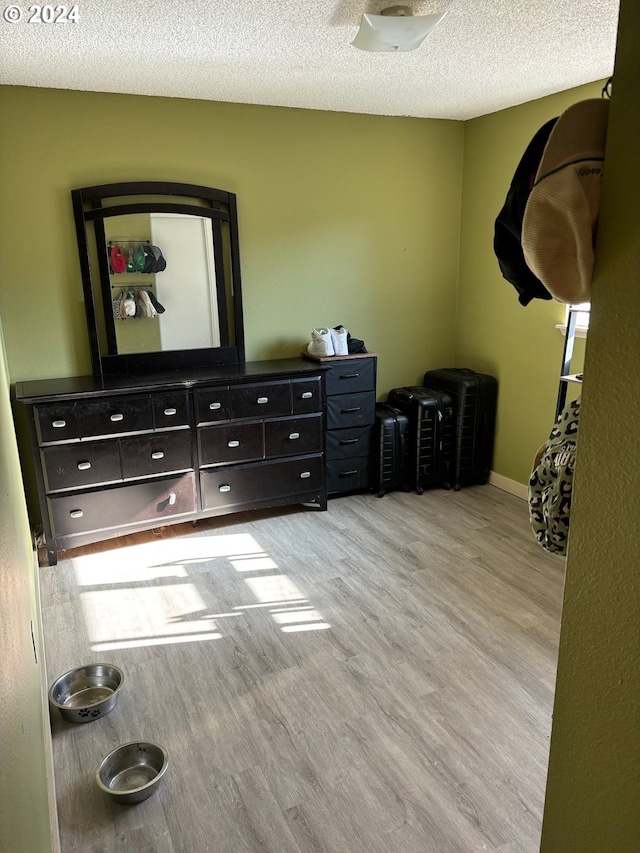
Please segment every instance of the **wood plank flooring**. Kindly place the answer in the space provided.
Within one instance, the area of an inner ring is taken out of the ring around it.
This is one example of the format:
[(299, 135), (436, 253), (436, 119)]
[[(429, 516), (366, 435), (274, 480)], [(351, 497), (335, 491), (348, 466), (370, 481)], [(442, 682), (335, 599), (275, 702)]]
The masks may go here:
[[(298, 508), (228, 517), (197, 525), (180, 525), (66, 553), (56, 568), (42, 567), (42, 597), (48, 679), (89, 661), (115, 663), (125, 671), (125, 683), (114, 712), (90, 724), (74, 725), (51, 712), (62, 853), (428, 853), (534, 853), (539, 847), (565, 561), (542, 551), (529, 531), (526, 503), (489, 485), (454, 491), (393, 492), (380, 499), (367, 493), (331, 500), (326, 514)], [(98, 790), (92, 777), (102, 756), (120, 743), (139, 739), (154, 740), (167, 748), (171, 764), (158, 793), (130, 808), (111, 804)]]

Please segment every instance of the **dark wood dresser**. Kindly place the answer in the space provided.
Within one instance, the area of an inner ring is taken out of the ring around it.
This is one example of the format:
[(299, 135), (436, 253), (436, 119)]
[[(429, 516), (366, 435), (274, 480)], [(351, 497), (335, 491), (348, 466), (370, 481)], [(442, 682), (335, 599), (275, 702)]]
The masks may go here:
[(205, 370), (171, 371), (151, 376), (80, 377), (16, 383), (16, 400), (27, 408), (45, 540), (50, 564), (55, 565), (58, 551), (161, 525), (253, 509), (301, 503), (326, 509), (327, 494), (325, 456), (325, 374), (329, 367), (300, 358), (226, 365)]

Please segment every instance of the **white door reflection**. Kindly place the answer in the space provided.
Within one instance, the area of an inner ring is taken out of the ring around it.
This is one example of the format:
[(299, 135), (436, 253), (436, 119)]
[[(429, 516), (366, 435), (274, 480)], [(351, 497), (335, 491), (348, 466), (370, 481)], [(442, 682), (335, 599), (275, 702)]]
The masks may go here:
[(156, 213), (149, 216), (153, 244), (161, 248), (167, 263), (166, 269), (155, 276), (157, 298), (166, 310), (158, 316), (162, 351), (216, 347), (220, 346), (219, 320), (217, 299), (212, 227), (210, 218), (189, 215)]

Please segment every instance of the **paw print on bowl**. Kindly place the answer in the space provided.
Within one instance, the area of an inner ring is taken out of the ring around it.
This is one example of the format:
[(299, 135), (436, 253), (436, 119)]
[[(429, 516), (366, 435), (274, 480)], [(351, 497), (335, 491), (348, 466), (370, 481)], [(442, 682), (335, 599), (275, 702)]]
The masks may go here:
[(90, 709), (86, 708), (78, 711), (78, 716), (85, 718), (95, 719), (101, 715), (101, 709)]

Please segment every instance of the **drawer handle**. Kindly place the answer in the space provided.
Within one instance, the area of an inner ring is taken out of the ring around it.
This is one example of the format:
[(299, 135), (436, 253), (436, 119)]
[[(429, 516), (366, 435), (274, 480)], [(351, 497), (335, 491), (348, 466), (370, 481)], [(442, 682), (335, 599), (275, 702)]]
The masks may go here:
[(289, 439), (292, 440), (298, 439), (300, 437), (300, 433), (298, 432), (294, 432), (290, 434), (289, 435)]
[(164, 415), (167, 416), (173, 416), (177, 414), (177, 409), (172, 407), (164, 409)]
[(70, 517), (74, 519), (82, 518), (83, 516), (83, 511), (80, 509), (77, 509), (70, 511)]
[(339, 441), (340, 446), (341, 445), (347, 445), (354, 444), (359, 442), (359, 439), (355, 438), (347, 440), (344, 439)]
[(352, 476), (358, 474), (357, 469), (352, 470), (340, 472), (338, 476), (343, 477)]
[(227, 492), (231, 491), (231, 486), (227, 484), (222, 484), (224, 485), (219, 486), (219, 491), (222, 492)]
[(307, 392), (303, 392), (301, 396), (302, 399), (309, 399), (313, 397), (313, 392), (309, 391), (305, 391)]
[(311, 472), (307, 471), (303, 471), (300, 475), (300, 478), (303, 479), (310, 478), (311, 476)]
[(353, 373), (349, 374), (341, 374), (339, 378), (342, 379), (351, 379), (356, 378), (360, 376), (360, 373)]
[(257, 403), (259, 404), (263, 404), (268, 403), (269, 399), (269, 398), (265, 396), (263, 397), (258, 397), (257, 399)]
[(115, 413), (111, 415), (110, 416), (110, 421), (113, 422), (119, 422), (123, 420), (125, 416), (121, 413)]
[(89, 470), (91, 467), (91, 463), (88, 461), (80, 461), (77, 465), (78, 470), (82, 471)]
[(353, 407), (349, 408), (345, 408), (341, 409), (341, 413), (348, 413), (357, 412), (361, 410), (361, 407)]
[(228, 441), (228, 447), (231, 448), (239, 447), (240, 445), (240, 441), (238, 440), (232, 440)]
[(219, 402), (213, 402), (209, 404), (209, 409), (212, 410), (216, 410), (220, 409), (222, 404)]
[(171, 506), (175, 505), (176, 501), (176, 493), (172, 492), (170, 492), (168, 496), (168, 505)]
[(67, 425), (65, 420), (61, 419), (57, 420), (54, 420), (51, 425), (55, 428), (63, 428)]
[(163, 451), (155, 451), (151, 453), (151, 458), (155, 460), (159, 460), (164, 458), (165, 455)]

